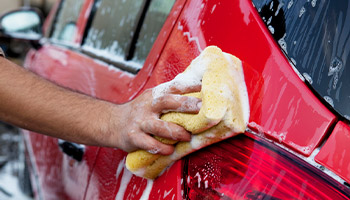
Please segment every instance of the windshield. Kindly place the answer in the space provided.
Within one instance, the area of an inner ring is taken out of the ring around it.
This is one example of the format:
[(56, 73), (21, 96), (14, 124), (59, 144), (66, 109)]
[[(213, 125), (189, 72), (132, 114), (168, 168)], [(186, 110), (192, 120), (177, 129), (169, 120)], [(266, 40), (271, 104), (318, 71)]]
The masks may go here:
[(276, 41), (294, 66), (318, 94), (331, 106), (344, 117), (350, 120), (350, 61), (349, 57), (350, 49), (350, 6), (348, 0), (340, 0), (336, 1), (324, 0), (305, 0), (301, 1), (291, 0), (253, 0), (254, 5)]

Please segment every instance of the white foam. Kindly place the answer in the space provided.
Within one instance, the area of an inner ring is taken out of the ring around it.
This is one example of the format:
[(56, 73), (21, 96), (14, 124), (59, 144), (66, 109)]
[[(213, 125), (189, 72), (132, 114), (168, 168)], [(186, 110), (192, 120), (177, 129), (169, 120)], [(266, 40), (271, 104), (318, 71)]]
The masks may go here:
[(173, 190), (173, 187), (172, 189), (168, 191), (166, 189), (164, 192), (163, 199), (164, 199), (168, 196), (170, 195)]
[(203, 142), (201, 137), (198, 136), (200, 135), (196, 135), (192, 136), (190, 143), (191, 145), (191, 147), (193, 150), (197, 150), (198, 149), (202, 146), (203, 146)]
[(144, 191), (143, 192), (142, 197), (141, 195), (140, 200), (148, 200), (150, 196), (150, 194), (152, 190), (154, 181), (152, 180), (147, 180), (147, 185)]
[(142, 168), (138, 169), (138, 170), (133, 172), (133, 174), (134, 174), (139, 177), (143, 177), (145, 173), (146, 169), (147, 168)]
[[(234, 77), (235, 83), (238, 87), (239, 97), (241, 102), (241, 106), (243, 115), (243, 119), (246, 125), (247, 124), (248, 124), (250, 112), (250, 109), (248, 95), (246, 87), (246, 84), (241, 83), (245, 83), (243, 69), (242, 70), (242, 65), (235, 69), (234, 62), (232, 59), (230, 54), (224, 53), (224, 55), (226, 59), (231, 67), (230, 74)], [(192, 137), (190, 144), (191, 144), (191, 148), (195, 150), (202, 148), (202, 147), (208, 145), (202, 142), (204, 138), (211, 139), (217, 137), (215, 133), (215, 130), (212, 131), (207, 131), (206, 134), (194, 135)], [(229, 99), (233, 99), (232, 96), (233, 95), (230, 89), (226, 88), (224, 90), (222, 95), (229, 98)], [(221, 139), (224, 139), (231, 136), (233, 134), (230, 134), (232, 133), (222, 134)], [(203, 76), (204, 72), (205, 71), (201, 71), (201, 76)], [(204, 63), (202, 64), (198, 62), (197, 64), (199, 64), (203, 65)], [(203, 62), (207, 63), (209, 62), (205, 61)], [(207, 68), (208, 66), (204, 67)], [(234, 131), (235, 133), (235, 130), (231, 130)]]
[(159, 85), (152, 89), (152, 95), (155, 102), (153, 103), (156, 103), (157, 99), (169, 92), (170, 88), (176, 86), (179, 90), (183, 89), (193, 86), (201, 85), (202, 78), (204, 73), (208, 67), (208, 59), (204, 59), (200, 58), (203, 56), (198, 56), (197, 58), (192, 61), (191, 65), (192, 66), (182, 73), (177, 75), (174, 79), (168, 82)]
[[(248, 124), (250, 113), (250, 108), (248, 95), (246, 86), (245, 81), (244, 72), (243, 74), (242, 62), (241, 65), (238, 69), (239, 69), (237, 74), (234, 71), (234, 67), (232, 67), (231, 74), (233, 77), (234, 75), (234, 80), (236, 81), (236, 85), (238, 85), (238, 89), (239, 95), (241, 102), (243, 116), (245, 124)], [(231, 58), (230, 54), (224, 53), (225, 57), (230, 64), (231, 65), (233, 65), (233, 62)]]
[(110, 61), (119, 63), (123, 63), (128, 66), (135, 70), (137, 70), (141, 69), (143, 65), (140, 63), (136, 61), (126, 61), (123, 56), (124, 55), (117, 55), (115, 52), (118, 45), (117, 42), (114, 42), (111, 46), (105, 49), (102, 49), (94, 48), (88, 45), (84, 45), (83, 44), (82, 49), (99, 57), (106, 59)]
[[(132, 173), (129, 171), (124, 167), (123, 173), (119, 189), (118, 188), (118, 192), (115, 199), (116, 200), (124, 199), (125, 192), (128, 185), (129, 184), (132, 177)], [(123, 161), (122, 163), (124, 163)], [(119, 166), (118, 167), (119, 169)], [(118, 173), (118, 170), (117, 171)]]
[[(196, 110), (196, 109), (201, 107), (201, 102), (202, 101), (198, 102), (198, 99), (195, 97), (188, 96), (186, 100), (182, 102), (180, 107), (174, 110), (163, 110), (162, 112), (163, 114), (174, 111), (177, 112), (184, 112), (188, 110)], [(184, 97), (181, 95), (173, 95), (173, 98), (177, 101), (182, 101), (180, 100)], [(154, 101), (155, 104), (158, 101)]]
[(201, 185), (201, 179), (202, 181), (201, 175), (199, 173), (198, 171), (194, 177), (197, 177), (198, 181), (197, 185), (198, 187), (199, 189)]
[(160, 151), (160, 149), (155, 147), (156, 148), (154, 148), (150, 150), (148, 150), (149, 153), (154, 154), (158, 154)]

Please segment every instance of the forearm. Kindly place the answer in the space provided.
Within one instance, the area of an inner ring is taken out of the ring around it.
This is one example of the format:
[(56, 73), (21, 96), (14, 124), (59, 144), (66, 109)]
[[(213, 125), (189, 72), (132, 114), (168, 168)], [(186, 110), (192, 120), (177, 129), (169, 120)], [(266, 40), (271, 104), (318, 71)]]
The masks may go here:
[(177, 111), (191, 113), (198, 113), (200, 100), (196, 98), (183, 96), (179, 95), (179, 91), (186, 93), (196, 92), (201, 88), (197, 86), (179, 89), (174, 86), (163, 96), (153, 99), (152, 90), (147, 90), (132, 101), (122, 105), (117, 105), (107, 102), (89, 97), (60, 87), (43, 79), (28, 71), (0, 57), (0, 120), (4, 121), (17, 126), (40, 133), (74, 142), (92, 145), (111, 147), (116, 147), (128, 152), (142, 149), (163, 154), (169, 154), (173, 152), (173, 147), (162, 143), (154, 139), (153, 135), (169, 139), (183, 141), (190, 141), (190, 134), (183, 128), (175, 124), (163, 121), (159, 119), (160, 115), (165, 111)]
[(93, 145), (102, 145), (104, 138), (108, 140), (107, 127), (111, 117), (109, 111), (112, 109), (118, 109), (118, 106), (102, 101), (96, 100), (87, 96), (70, 91), (59, 87), (47, 81), (4, 59), (0, 57), (0, 120), (16, 125), (20, 127), (51, 136), (57, 137), (71, 141)]

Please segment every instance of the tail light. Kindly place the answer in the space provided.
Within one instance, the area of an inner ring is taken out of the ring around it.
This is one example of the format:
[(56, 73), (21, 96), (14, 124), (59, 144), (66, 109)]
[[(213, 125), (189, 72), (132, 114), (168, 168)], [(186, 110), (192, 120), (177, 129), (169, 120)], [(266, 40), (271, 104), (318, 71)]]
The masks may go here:
[(201, 199), (271, 199), (349, 199), (349, 191), (346, 187), (323, 174), (323, 172), (311, 166), (306, 162), (284, 150), (274, 146), (260, 139), (256, 140), (243, 135), (222, 142), (218, 145), (213, 146), (197, 152), (188, 157), (184, 166), (184, 197), (192, 200)]

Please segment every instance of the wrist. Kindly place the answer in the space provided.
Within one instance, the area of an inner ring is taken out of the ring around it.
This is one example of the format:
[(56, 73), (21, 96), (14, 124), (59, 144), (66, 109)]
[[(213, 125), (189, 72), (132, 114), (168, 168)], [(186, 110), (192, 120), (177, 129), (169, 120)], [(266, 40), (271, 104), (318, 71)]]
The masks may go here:
[(119, 141), (118, 136), (118, 132), (121, 131), (123, 124), (123, 118), (125, 111), (128, 108), (123, 105), (117, 105), (109, 102), (103, 101), (99, 101), (98, 110), (93, 112), (94, 123), (92, 123), (93, 127), (92, 128), (92, 134), (94, 135), (95, 143), (100, 146), (111, 147), (117, 147), (118, 141)]

